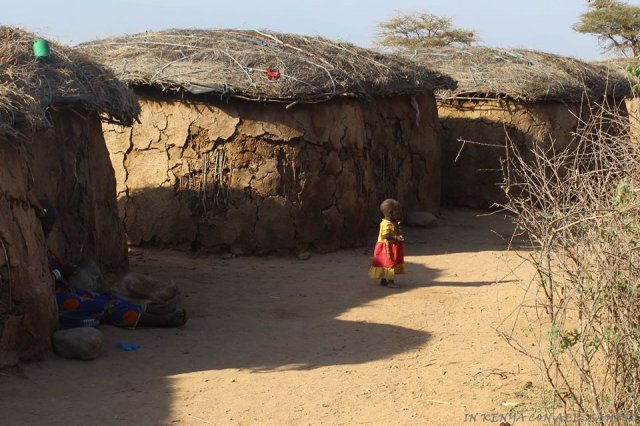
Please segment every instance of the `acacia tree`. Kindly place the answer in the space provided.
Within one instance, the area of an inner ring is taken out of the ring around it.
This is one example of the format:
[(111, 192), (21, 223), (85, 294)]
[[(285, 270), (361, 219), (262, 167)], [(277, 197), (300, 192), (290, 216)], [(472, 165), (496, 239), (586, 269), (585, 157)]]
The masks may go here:
[(588, 4), (589, 10), (580, 16), (580, 21), (571, 27), (576, 31), (596, 35), (600, 46), (606, 51), (616, 52), (625, 55), (631, 54), (635, 56), (640, 55), (640, 7), (630, 5), (619, 0), (590, 0)]
[(435, 15), (423, 12), (418, 13), (404, 12), (396, 12), (392, 18), (377, 24), (378, 31), (375, 42), (379, 46), (394, 48), (405, 48), (412, 49), (431, 46), (468, 45), (477, 41), (476, 31), (454, 28), (450, 17)]

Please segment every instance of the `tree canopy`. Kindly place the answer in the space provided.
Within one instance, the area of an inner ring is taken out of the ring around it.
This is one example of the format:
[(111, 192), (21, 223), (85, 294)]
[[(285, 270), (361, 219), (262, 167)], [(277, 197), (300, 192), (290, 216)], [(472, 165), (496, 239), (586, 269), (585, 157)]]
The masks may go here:
[(630, 5), (619, 0), (590, 0), (588, 4), (589, 10), (580, 16), (580, 22), (572, 26), (575, 31), (596, 35), (600, 45), (606, 51), (616, 52), (625, 55), (631, 54), (635, 56), (640, 55), (640, 7)]
[(412, 49), (433, 46), (468, 45), (477, 41), (476, 31), (454, 28), (450, 17), (433, 15), (425, 12), (396, 12), (392, 18), (377, 24), (378, 31), (375, 42), (380, 46), (392, 48), (403, 48)]

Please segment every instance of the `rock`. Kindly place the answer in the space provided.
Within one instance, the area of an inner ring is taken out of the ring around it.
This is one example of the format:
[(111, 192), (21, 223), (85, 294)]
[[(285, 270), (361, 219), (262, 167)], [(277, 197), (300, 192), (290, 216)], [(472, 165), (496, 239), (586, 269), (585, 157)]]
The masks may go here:
[(111, 287), (110, 292), (123, 297), (133, 300), (144, 300), (159, 303), (163, 303), (172, 300), (178, 295), (179, 291), (178, 286), (173, 282), (164, 282), (143, 274), (135, 272), (129, 272)]
[(303, 251), (303, 252), (298, 253), (297, 258), (300, 260), (307, 260), (311, 258), (311, 253), (307, 251)]
[(75, 287), (85, 290), (95, 292), (100, 292), (104, 290), (105, 282), (104, 277), (99, 267), (96, 262), (90, 259), (84, 258), (78, 263), (77, 268), (71, 279)]
[(437, 226), (437, 219), (432, 213), (424, 211), (419, 211), (415, 212), (410, 212), (406, 213), (404, 223), (408, 226), (420, 227), (425, 228), (432, 228)]
[(91, 360), (96, 358), (100, 355), (104, 338), (103, 332), (93, 327), (80, 327), (57, 331), (53, 334), (52, 338), (54, 350), (57, 355), (66, 358), (86, 360)]

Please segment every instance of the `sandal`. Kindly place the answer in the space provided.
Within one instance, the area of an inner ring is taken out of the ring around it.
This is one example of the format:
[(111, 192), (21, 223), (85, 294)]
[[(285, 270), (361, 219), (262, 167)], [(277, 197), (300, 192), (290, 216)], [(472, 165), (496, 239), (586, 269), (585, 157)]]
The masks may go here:
[(390, 288), (399, 289), (401, 288), (400, 284), (397, 283), (393, 280), (389, 280), (387, 283), (387, 287)]

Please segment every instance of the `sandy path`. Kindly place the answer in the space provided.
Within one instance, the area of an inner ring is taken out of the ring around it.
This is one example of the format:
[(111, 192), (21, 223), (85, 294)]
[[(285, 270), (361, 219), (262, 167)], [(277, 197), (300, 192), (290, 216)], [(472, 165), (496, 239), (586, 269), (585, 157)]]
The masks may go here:
[[(402, 278), (403, 290), (384, 289), (366, 278), (371, 251), (362, 249), (313, 256), (309, 261), (279, 257), (244, 257), (226, 260), (210, 255), (195, 256), (171, 251), (147, 250), (132, 258), (132, 269), (173, 280), (182, 287), (191, 318), (185, 328), (169, 330), (124, 330), (102, 326), (108, 343), (101, 358), (86, 363), (52, 357), (45, 362), (25, 366), (21, 374), (0, 375), (2, 424), (49, 425), (91, 424), (186, 425), (225, 424), (403, 424), (457, 425), (465, 423), (465, 413), (507, 413), (504, 403), (514, 402), (515, 392), (539, 376), (532, 363), (505, 343), (494, 330), (521, 298), (523, 291), (508, 270), (521, 262), (513, 253), (505, 252), (505, 244), (494, 232), (509, 234), (512, 226), (500, 216), (479, 217), (475, 211), (445, 211), (438, 228), (427, 230), (406, 228), (409, 274)], [(137, 343), (142, 347), (134, 352), (122, 352), (113, 345), (118, 341)]]

